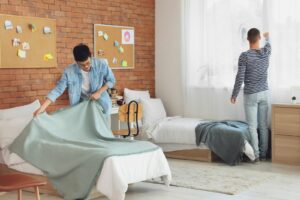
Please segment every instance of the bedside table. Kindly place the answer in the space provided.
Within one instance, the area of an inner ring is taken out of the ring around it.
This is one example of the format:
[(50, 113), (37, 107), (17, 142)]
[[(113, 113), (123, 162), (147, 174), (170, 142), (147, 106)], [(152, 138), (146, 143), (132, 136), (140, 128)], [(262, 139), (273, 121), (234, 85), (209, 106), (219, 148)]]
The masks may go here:
[(272, 162), (284, 164), (300, 165), (300, 104), (273, 104), (272, 107)]

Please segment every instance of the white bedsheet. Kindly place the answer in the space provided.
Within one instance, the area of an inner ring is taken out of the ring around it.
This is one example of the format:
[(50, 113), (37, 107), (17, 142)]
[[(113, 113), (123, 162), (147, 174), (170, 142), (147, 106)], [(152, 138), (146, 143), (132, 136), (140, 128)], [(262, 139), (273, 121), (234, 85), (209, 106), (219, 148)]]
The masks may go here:
[[(197, 125), (203, 123), (208, 122), (207, 120), (203, 120), (194, 118), (170, 117), (164, 119), (153, 125), (146, 130), (146, 134), (150, 137), (153, 142), (161, 147), (165, 152), (170, 151), (182, 150), (186, 149), (205, 148), (209, 148), (203, 144), (199, 146), (196, 145), (196, 138), (195, 129)], [(255, 160), (254, 151), (251, 145), (245, 139), (245, 147), (243, 151), (251, 160)]]
[[(166, 185), (169, 185), (171, 178), (171, 172), (169, 166), (165, 157), (161, 149), (156, 150), (156, 151), (124, 156), (113, 156), (106, 159), (96, 185), (97, 190), (112, 200), (121, 200), (125, 199), (125, 194), (128, 188), (128, 184), (138, 182), (157, 177), (162, 177)], [(15, 170), (27, 173), (42, 175), (42, 173), (40, 170), (26, 162), (15, 164), (9, 166), (9, 168), (15, 169)], [(7, 156), (11, 156), (8, 153), (2, 150), (0, 153), (0, 161), (11, 160), (13, 163), (12, 159), (16, 157), (14, 156), (11, 158), (7, 158)], [(5, 162), (2, 164), (6, 164)]]
[(208, 121), (192, 118), (172, 117), (168, 117), (149, 128), (147, 134), (151, 136), (152, 140), (156, 143), (189, 144), (194, 145), (196, 148), (196, 142), (195, 129), (198, 124), (203, 123)]

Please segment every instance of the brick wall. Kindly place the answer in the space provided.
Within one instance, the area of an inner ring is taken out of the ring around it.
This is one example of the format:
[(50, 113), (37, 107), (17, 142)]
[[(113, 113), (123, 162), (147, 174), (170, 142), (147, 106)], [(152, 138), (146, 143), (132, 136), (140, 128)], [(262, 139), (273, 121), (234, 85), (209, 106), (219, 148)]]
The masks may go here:
[[(93, 50), (93, 24), (109, 24), (135, 27), (135, 69), (129, 70), (113, 70), (117, 81), (116, 88), (122, 92), (124, 87), (135, 89), (145, 89), (150, 90), (151, 95), (154, 96), (154, 13), (155, 5), (154, 0), (39, 0), (0, 0), (0, 14), (8, 14), (24, 16), (32, 16), (56, 19), (57, 31), (57, 52), (58, 68), (40, 69), (0, 69), (0, 109), (23, 105), (37, 99), (43, 102), (46, 95), (54, 86), (66, 66), (74, 62), (72, 52), (73, 47), (79, 43), (83, 42), (88, 44), (91, 50)], [(68, 105), (68, 98), (65, 92), (56, 102), (50, 106), (48, 110), (52, 111)]]

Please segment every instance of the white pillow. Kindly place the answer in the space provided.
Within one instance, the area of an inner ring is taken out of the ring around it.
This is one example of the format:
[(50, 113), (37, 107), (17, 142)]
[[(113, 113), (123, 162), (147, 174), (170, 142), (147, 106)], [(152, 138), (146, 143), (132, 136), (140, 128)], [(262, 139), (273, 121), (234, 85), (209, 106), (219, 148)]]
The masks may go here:
[(5, 119), (10, 119), (22, 116), (31, 114), (32, 115), (34, 114), (32, 113), (40, 107), (40, 103), (39, 100), (35, 100), (35, 101), (29, 104), (22, 106), (6, 109), (0, 109), (0, 120)]
[(4, 148), (9, 146), (19, 135), (22, 131), (32, 119), (33, 118), (33, 114), (25, 116), (24, 116), (17, 118), (10, 119), (6, 119), (0, 120), (0, 149), (4, 149)]
[(166, 118), (166, 112), (162, 102), (161, 99), (152, 98), (150, 99), (141, 99), (141, 103), (143, 104), (143, 116), (142, 120), (143, 124), (143, 127), (146, 128), (155, 124)]
[(40, 106), (39, 100), (37, 100), (32, 103), (22, 106), (6, 109), (4, 109), (0, 110), (0, 149), (2, 149), (9, 146), (14, 140), (22, 131), (31, 120), (33, 117), (33, 112), (39, 108)]
[(124, 99), (126, 104), (127, 102), (127, 105), (130, 101), (135, 100), (140, 103), (141, 99), (150, 99), (150, 94), (148, 90), (144, 91), (135, 90), (131, 90), (127, 88), (125, 88), (124, 91)]

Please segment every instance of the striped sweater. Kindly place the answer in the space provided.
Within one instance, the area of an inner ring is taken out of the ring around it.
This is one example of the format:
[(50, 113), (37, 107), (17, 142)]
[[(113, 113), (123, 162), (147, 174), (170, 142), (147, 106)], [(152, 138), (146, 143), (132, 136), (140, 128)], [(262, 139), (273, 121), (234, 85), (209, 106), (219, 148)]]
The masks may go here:
[(257, 93), (263, 91), (268, 90), (268, 86), (267, 79), (268, 74), (269, 60), (271, 52), (271, 44), (267, 41), (266, 45), (260, 49), (249, 49), (248, 51), (241, 53), (238, 63), (238, 71), (237, 73), (233, 91), (232, 93), (232, 97), (237, 97), (241, 87), (244, 82), (244, 94), (250, 94)]

